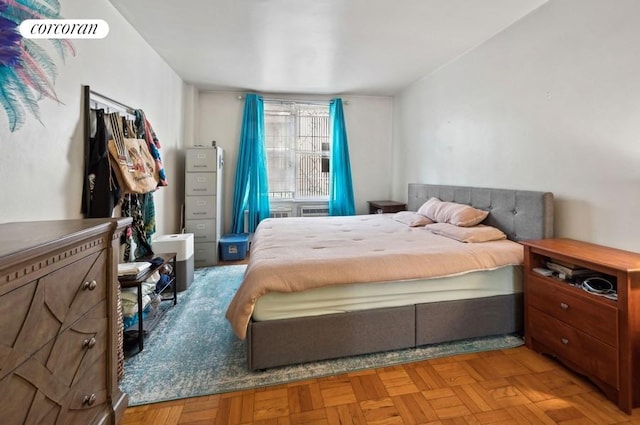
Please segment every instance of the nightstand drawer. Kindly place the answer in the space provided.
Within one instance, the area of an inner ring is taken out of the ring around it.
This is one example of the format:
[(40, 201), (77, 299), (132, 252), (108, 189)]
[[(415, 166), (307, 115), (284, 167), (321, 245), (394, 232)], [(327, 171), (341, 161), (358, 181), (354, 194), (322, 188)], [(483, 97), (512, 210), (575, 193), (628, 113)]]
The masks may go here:
[(570, 326), (528, 305), (527, 310), (530, 334), (524, 337), (531, 338), (547, 347), (552, 354), (577, 366), (581, 372), (594, 376), (615, 388), (618, 388), (618, 366), (617, 349)]
[(618, 312), (617, 308), (599, 302), (595, 299), (587, 299), (595, 296), (584, 293), (579, 289), (563, 283), (551, 282), (530, 273), (527, 280), (527, 304), (536, 308), (569, 325), (579, 328), (586, 333), (616, 348), (618, 344)]

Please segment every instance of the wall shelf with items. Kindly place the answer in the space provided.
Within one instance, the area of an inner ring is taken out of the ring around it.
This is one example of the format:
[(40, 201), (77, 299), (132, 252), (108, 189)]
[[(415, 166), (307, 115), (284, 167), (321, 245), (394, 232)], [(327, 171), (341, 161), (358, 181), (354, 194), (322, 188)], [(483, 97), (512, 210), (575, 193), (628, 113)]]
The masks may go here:
[[(633, 407), (640, 406), (640, 391), (634, 383), (640, 382), (640, 366), (636, 364), (640, 355), (640, 316), (634, 312), (640, 302), (640, 254), (570, 239), (546, 239), (522, 242), (525, 250), (525, 342), (527, 347), (538, 352), (552, 355), (571, 369), (586, 376), (599, 387), (608, 398), (616, 403), (620, 409), (630, 414)], [(583, 270), (575, 276), (555, 270), (548, 271), (553, 267), (549, 262)], [(592, 286), (606, 294), (583, 290), (585, 280), (591, 280)], [(605, 290), (608, 286), (606, 281), (616, 293)]]

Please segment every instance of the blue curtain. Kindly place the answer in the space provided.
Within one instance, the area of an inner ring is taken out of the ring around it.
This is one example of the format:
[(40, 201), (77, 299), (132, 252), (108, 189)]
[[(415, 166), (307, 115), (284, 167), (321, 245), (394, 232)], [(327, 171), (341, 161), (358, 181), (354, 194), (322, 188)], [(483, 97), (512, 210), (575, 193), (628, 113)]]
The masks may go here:
[(236, 171), (234, 195), (232, 233), (244, 233), (244, 211), (248, 210), (248, 232), (254, 232), (259, 222), (270, 215), (269, 207), (267, 166), (264, 136), (264, 106), (262, 97), (254, 94), (247, 94), (245, 101), (244, 114), (241, 132), (240, 145)]
[(330, 101), (330, 133), (331, 137), (330, 160), (330, 176), (329, 215), (334, 216), (355, 215), (355, 207), (347, 137), (343, 109), (342, 99), (337, 98)]

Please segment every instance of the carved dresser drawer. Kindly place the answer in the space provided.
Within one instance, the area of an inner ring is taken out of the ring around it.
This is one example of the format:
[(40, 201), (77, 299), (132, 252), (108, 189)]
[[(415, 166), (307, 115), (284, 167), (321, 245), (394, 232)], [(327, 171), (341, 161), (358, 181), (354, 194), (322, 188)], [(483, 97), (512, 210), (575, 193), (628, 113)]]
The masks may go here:
[(73, 323), (82, 315), (98, 303), (106, 298), (107, 294), (106, 258), (107, 254), (106, 249), (91, 254), (45, 276), (40, 279), (40, 284), (44, 286), (44, 301), (51, 312), (62, 323), (61, 328), (65, 329)]
[(101, 412), (108, 408), (107, 403), (107, 347), (105, 343), (107, 339), (107, 302), (102, 302), (81, 318), (60, 336), (56, 340), (55, 348), (59, 348), (59, 354), (56, 358), (57, 364), (48, 366), (70, 387), (67, 398), (69, 408), (63, 411), (66, 423), (95, 423)]
[[(28, 412), (23, 411), (23, 400), (34, 397), (34, 386), (24, 385), (26, 381), (38, 387), (45, 397), (43, 401), (47, 406), (46, 410), (56, 411), (60, 419), (72, 416), (83, 417), (80, 422), (64, 419), (61, 423), (92, 423), (93, 418), (106, 408), (106, 377), (107, 305), (105, 299), (95, 307), (70, 327), (54, 338), (26, 359), (11, 374), (6, 374), (0, 382), (0, 387), (5, 395), (5, 414), (16, 421), (11, 423), (30, 423), (31, 416), (24, 416)], [(52, 404), (45, 399), (60, 401), (58, 405)]]
[[(3, 295), (0, 307), (0, 317), (11, 315), (14, 319), (0, 327), (0, 341), (11, 341), (20, 338), (20, 357), (17, 352), (2, 366), (3, 374), (7, 368), (11, 369), (25, 359), (23, 357), (37, 350), (77, 320), (83, 314), (98, 303), (106, 299), (107, 276), (105, 272), (106, 262), (106, 251), (101, 250), (21, 286)], [(30, 335), (27, 339), (20, 335)]]
[(3, 424), (50, 423), (105, 425), (119, 422), (126, 407), (126, 395), (118, 389), (116, 370), (116, 330), (117, 258), (115, 252), (119, 236), (131, 219), (90, 219), (43, 222), (0, 224), (0, 395), (0, 408)]

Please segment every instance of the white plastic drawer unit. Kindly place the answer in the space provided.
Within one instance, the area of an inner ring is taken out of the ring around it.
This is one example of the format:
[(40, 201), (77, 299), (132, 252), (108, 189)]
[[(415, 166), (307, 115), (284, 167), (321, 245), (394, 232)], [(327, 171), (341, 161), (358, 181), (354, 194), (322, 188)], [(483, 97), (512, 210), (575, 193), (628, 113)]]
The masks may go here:
[(216, 195), (216, 180), (217, 174), (209, 172), (199, 173), (201, 172), (195, 172), (193, 173), (187, 173), (185, 177), (185, 186), (186, 194), (190, 196), (193, 195)]
[(191, 197), (186, 197), (185, 202), (185, 217), (187, 220), (194, 219), (216, 219), (216, 196), (193, 196)]
[(217, 168), (217, 161), (218, 159), (216, 149), (188, 149), (186, 153), (186, 172), (216, 172)]
[(190, 220), (186, 221), (185, 229), (187, 233), (192, 233), (194, 236), (194, 242), (216, 242), (216, 225), (215, 220)]

